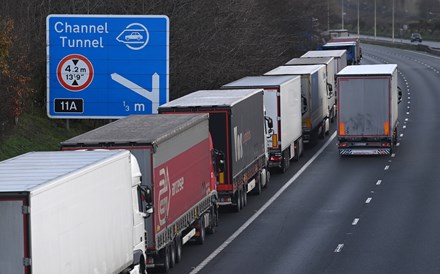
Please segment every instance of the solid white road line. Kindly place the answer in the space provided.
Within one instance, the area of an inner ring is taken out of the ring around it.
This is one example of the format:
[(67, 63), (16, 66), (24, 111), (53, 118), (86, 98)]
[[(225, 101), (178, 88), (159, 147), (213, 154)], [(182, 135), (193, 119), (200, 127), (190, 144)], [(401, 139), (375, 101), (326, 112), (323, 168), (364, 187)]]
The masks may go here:
[(316, 159), (325, 149), (333, 140), (336, 136), (336, 132), (334, 132), (327, 141), (313, 156), (296, 174), (277, 191), (271, 199), (270, 199), (239, 228), (221, 245), (215, 250), (204, 260), (196, 267), (189, 274), (195, 274), (202, 270), (208, 263), (212, 260), (222, 251), (233, 241), (254, 221), (289, 187)]

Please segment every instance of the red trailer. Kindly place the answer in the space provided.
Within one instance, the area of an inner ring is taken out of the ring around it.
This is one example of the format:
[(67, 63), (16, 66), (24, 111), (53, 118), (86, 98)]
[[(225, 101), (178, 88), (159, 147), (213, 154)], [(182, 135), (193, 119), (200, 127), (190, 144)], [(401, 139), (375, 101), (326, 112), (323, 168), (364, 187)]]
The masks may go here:
[(216, 178), (213, 167), (215, 160), (209, 133), (208, 114), (177, 114), (173, 115), (136, 115), (125, 118), (60, 143), (63, 150), (90, 149), (128, 149), (137, 158), (142, 174), (142, 184), (153, 191), (152, 208), (152, 217), (146, 219), (146, 227), (148, 243), (147, 256), (148, 267), (158, 267), (161, 271), (166, 271), (181, 259), (182, 245), (191, 240), (202, 244), (205, 239), (206, 232), (214, 232), (218, 220)]

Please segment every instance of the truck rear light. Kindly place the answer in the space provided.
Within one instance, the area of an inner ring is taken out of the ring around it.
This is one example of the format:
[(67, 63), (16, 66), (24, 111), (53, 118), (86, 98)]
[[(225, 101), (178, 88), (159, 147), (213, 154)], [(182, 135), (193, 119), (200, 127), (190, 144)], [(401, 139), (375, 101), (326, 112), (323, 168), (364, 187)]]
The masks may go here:
[(390, 143), (382, 143), (381, 146), (384, 147), (390, 147)]
[(342, 147), (347, 147), (347, 143), (340, 143), (339, 146)]
[(278, 148), (278, 139), (277, 134), (273, 134), (272, 137), (272, 147), (276, 148), (277, 146)]
[(280, 161), (282, 160), (282, 157), (280, 156), (271, 156), (270, 159), (270, 161), (275, 161), (273, 162)]
[(390, 131), (389, 130), (389, 122), (384, 122), (384, 135), (388, 136)]
[(227, 203), (231, 203), (232, 202), (231, 197), (220, 197), (219, 200), (220, 202)]
[(339, 125), (339, 135), (345, 135), (345, 124), (342, 122), (340, 122)]
[(224, 184), (225, 180), (224, 179), (224, 172), (220, 172), (219, 175), (219, 182), (220, 184)]
[(312, 126), (311, 122), (310, 117), (307, 117), (305, 121), (306, 128), (310, 128), (310, 130)]
[(150, 265), (154, 265), (154, 258), (151, 256), (147, 256), (147, 264)]

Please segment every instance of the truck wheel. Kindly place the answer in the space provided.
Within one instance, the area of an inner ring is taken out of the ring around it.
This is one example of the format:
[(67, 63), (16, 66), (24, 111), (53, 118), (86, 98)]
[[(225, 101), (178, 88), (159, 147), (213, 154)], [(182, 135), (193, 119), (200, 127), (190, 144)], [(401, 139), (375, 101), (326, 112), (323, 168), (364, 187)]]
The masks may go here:
[(323, 121), (321, 128), (320, 126), (321, 131), (322, 132), (318, 133), (319, 139), (324, 139), (325, 137), (325, 124)]
[(298, 140), (294, 142), (295, 150), (294, 148), (295, 154), (295, 156), (293, 158), (294, 161), (299, 161), (300, 157), (301, 148), (300, 147), (300, 139), (298, 139)]
[(142, 256), (140, 260), (139, 269), (140, 274), (147, 274), (146, 268), (145, 261), (144, 257)]
[(182, 243), (181, 237), (180, 233), (174, 240), (175, 242), (175, 246), (176, 252), (175, 250), (176, 258), (175, 260), (176, 262), (177, 263), (181, 262), (182, 258)]
[(243, 201), (242, 205), (243, 203), (243, 209), (247, 204), (247, 193), (246, 189), (243, 189), (243, 193), (242, 191), (243, 195)]
[(173, 268), (175, 266), (176, 262), (176, 255), (175, 244), (173, 240), (169, 245), (170, 261), (170, 268)]
[(318, 127), (314, 129), (310, 132), (310, 143), (313, 147), (314, 146), (318, 143), (319, 135), (319, 127)]
[(198, 227), (199, 225), (198, 232), (199, 230), (199, 235), (196, 240), (196, 243), (200, 245), (204, 244), (206, 235), (204, 220), (204, 217), (203, 214), (199, 220)]
[(207, 233), (209, 234), (213, 234), (216, 232), (216, 228), (218, 224), (218, 214), (217, 205), (215, 204), (214, 203), (210, 211), (210, 218), (211, 222), (209, 227), (207, 229)]
[(263, 173), (265, 171), (261, 171), (259, 174), (259, 180), (257, 186), (254, 191), (256, 195), (261, 195), (262, 191), (263, 177), (264, 176)]
[(285, 150), (283, 153), (283, 158), (281, 166), (281, 169), (282, 173), (285, 173), (288, 169), (290, 165), (290, 161), (288, 153), (287, 154)]
[(170, 257), (169, 246), (166, 246), (161, 250), (159, 254), (162, 265), (159, 269), (160, 272), (162, 273), (166, 273), (169, 271), (170, 267)]
[(234, 208), (235, 212), (240, 212), (240, 211), (242, 207), (241, 203), (242, 199), (241, 198), (241, 192), (242, 191), (238, 190), (235, 195), (234, 197), (234, 201), (236, 205), (235, 206)]

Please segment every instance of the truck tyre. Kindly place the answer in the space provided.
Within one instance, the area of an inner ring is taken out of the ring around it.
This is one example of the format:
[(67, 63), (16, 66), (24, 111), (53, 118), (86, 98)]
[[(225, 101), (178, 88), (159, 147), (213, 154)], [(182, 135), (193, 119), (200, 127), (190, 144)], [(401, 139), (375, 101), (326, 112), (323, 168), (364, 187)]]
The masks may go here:
[(176, 260), (175, 258), (176, 263), (177, 263), (181, 262), (182, 258), (182, 243), (181, 236), (180, 234), (174, 239), (175, 243), (175, 247), (176, 251), (175, 250), (176, 256)]
[(243, 208), (246, 207), (247, 203), (247, 192), (244, 186), (242, 193), (243, 193), (243, 203), (242, 201)]
[(325, 137), (325, 122), (322, 122), (322, 124), (320, 128), (320, 132), (318, 133), (319, 139), (324, 139)]
[(319, 135), (319, 127), (318, 127), (314, 129), (310, 132), (310, 143), (313, 147), (314, 146), (318, 143)]
[(169, 246), (167, 246), (160, 250), (159, 255), (162, 266), (158, 268), (161, 273), (166, 273), (169, 271), (170, 267), (170, 257)]
[(198, 223), (198, 229), (199, 235), (196, 239), (196, 243), (200, 245), (204, 244), (206, 235), (204, 220), (204, 216), (202, 215), (199, 220)]
[(175, 266), (176, 262), (176, 252), (174, 240), (169, 244), (170, 261), (170, 268), (173, 268)]
[(240, 212), (241, 208), (242, 208), (241, 201), (242, 201), (241, 196), (241, 192), (239, 189), (234, 196), (234, 200), (235, 206), (234, 208), (235, 212)]
[(207, 233), (209, 234), (213, 234), (216, 232), (216, 228), (218, 224), (218, 215), (217, 204), (214, 203), (211, 208), (210, 213), (210, 218), (211, 222), (208, 228), (207, 229)]
[(290, 165), (290, 158), (288, 154), (290, 154), (286, 151), (284, 151), (282, 155), (283, 155), (283, 157), (281, 165), (281, 169), (282, 173), (285, 173), (288, 169)]
[(139, 266), (139, 270), (140, 274), (147, 274), (145, 260), (143, 256), (142, 256), (140, 260)]
[(301, 139), (298, 139), (298, 140), (294, 142), (294, 146), (295, 146), (294, 150), (295, 152), (295, 156), (293, 158), (294, 161), (299, 161), (300, 157), (301, 149), (300, 145)]
[(261, 171), (259, 174), (258, 183), (254, 191), (256, 195), (261, 195), (262, 191), (263, 177), (264, 176), (263, 173), (265, 171)]

